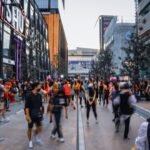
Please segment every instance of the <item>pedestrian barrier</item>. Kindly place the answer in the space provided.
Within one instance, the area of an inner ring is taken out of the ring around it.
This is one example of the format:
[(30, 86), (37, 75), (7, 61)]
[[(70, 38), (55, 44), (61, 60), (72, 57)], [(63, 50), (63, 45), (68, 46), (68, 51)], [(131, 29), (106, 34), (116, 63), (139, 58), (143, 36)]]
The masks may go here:
[(136, 113), (143, 117), (145, 119), (149, 118), (150, 114), (150, 111), (139, 106), (135, 105), (136, 111)]

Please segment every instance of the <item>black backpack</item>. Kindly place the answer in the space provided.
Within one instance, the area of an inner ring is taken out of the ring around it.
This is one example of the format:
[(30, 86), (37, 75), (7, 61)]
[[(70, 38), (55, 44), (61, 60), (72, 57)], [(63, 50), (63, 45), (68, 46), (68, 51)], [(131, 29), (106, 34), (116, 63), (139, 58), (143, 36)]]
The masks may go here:
[(120, 114), (123, 115), (121, 114), (126, 115), (132, 115), (134, 112), (134, 106), (133, 108), (129, 102), (129, 97), (131, 96), (130, 93), (127, 92), (123, 94), (120, 94)]

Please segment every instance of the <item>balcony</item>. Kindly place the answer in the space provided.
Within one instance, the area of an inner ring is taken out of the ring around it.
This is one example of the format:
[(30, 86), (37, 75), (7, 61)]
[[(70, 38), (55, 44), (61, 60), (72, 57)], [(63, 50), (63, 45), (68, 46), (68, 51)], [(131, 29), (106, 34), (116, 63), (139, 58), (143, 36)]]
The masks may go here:
[(143, 9), (149, 2), (149, 0), (142, 0), (140, 4), (139, 2), (139, 7), (138, 5), (139, 9), (138, 13), (140, 13), (141, 9), (142, 11)]
[(150, 12), (144, 16), (139, 16), (139, 21), (138, 28), (138, 32), (139, 36), (141, 36), (149, 30), (150, 30)]

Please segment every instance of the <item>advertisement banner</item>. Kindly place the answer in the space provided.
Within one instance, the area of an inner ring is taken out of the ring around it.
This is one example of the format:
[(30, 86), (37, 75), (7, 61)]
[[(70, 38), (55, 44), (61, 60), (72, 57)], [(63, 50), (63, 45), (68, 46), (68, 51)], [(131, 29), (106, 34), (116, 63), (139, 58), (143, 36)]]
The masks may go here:
[(69, 61), (68, 68), (68, 73), (73, 74), (88, 74), (91, 66), (91, 61)]

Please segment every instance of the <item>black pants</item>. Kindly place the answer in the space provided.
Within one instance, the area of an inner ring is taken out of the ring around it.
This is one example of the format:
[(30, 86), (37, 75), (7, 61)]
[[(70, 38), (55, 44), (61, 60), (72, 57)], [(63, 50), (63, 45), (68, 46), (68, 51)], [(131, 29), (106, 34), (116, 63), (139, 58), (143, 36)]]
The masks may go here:
[(129, 128), (130, 123), (130, 119), (132, 117), (127, 118), (125, 121), (125, 125), (124, 138), (128, 138)]
[(103, 105), (105, 105), (105, 101), (108, 106), (109, 101), (109, 94), (107, 93), (104, 94)]
[(103, 92), (99, 92), (99, 99), (100, 103), (103, 98)]
[(59, 138), (63, 138), (62, 128), (61, 123), (61, 109), (60, 111), (54, 112), (55, 124), (54, 128), (53, 128), (52, 133), (54, 136), (57, 132)]
[(96, 119), (97, 119), (96, 105), (95, 102), (91, 105), (89, 105), (88, 101), (87, 103), (87, 120), (89, 120), (90, 112), (91, 106), (93, 111), (93, 112)]
[[(86, 98), (87, 97), (83, 97), (85, 103), (85, 107), (87, 105)], [(80, 105), (82, 106), (82, 97), (79, 97), (80, 101)]]

